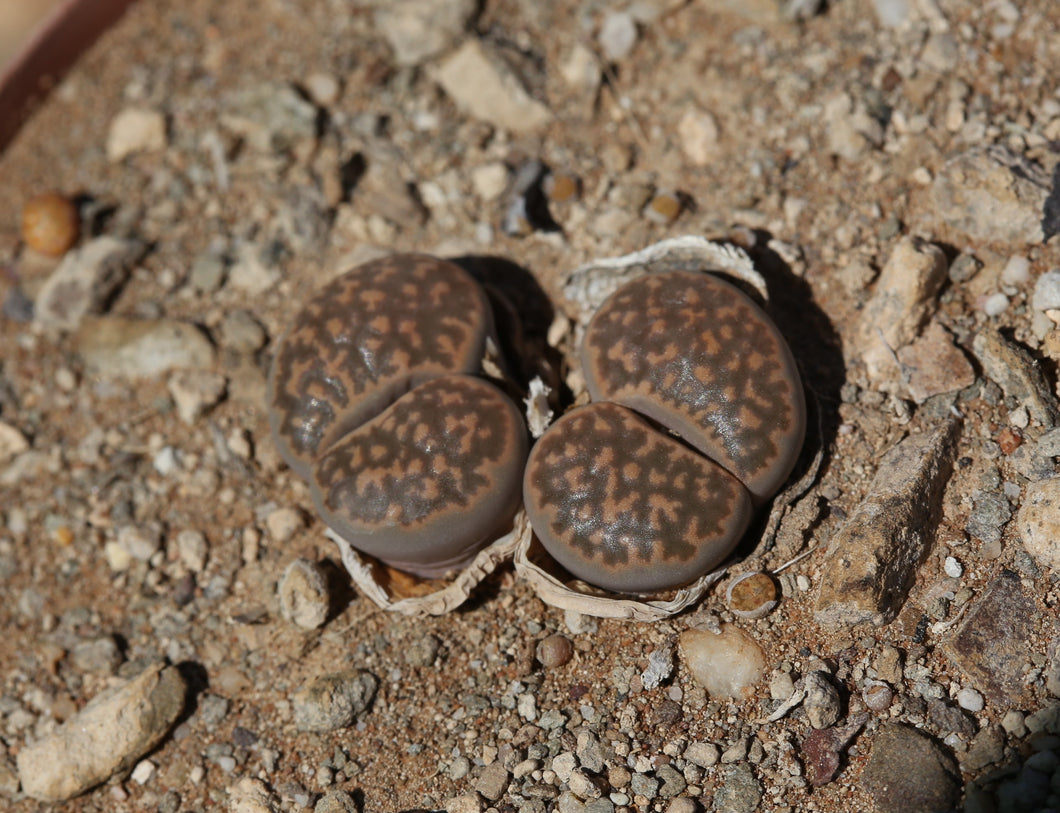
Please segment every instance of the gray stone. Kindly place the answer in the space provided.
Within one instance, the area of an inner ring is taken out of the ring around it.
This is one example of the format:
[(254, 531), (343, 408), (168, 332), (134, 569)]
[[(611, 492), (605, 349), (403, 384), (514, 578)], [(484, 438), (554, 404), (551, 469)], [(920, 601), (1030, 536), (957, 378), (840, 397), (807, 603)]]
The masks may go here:
[(148, 668), (136, 678), (99, 695), (54, 732), (22, 749), (16, 758), (23, 791), (30, 797), (43, 801), (56, 802), (71, 798), (101, 783), (116, 773), (128, 769), (162, 740), (184, 707), (186, 686), (179, 672), (174, 668), (158, 664)]
[(801, 680), (802, 686), (806, 693), (803, 703), (803, 707), (810, 725), (817, 730), (829, 727), (835, 724), (839, 718), (841, 710), (841, 703), (838, 691), (826, 674), (819, 671), (813, 671), (805, 675)]
[(167, 382), (167, 387), (176, 407), (177, 414), (185, 424), (192, 425), (204, 414), (219, 402), (225, 394), (227, 381), (224, 375), (208, 370), (180, 370), (173, 374)]
[(297, 691), (292, 698), (295, 724), (300, 731), (328, 731), (349, 726), (368, 708), (379, 683), (371, 673), (358, 670), (347, 670), (342, 672), (324, 675), (310, 681)]
[(961, 766), (963, 770), (972, 773), (976, 773), (989, 766), (1000, 762), (1004, 755), (1004, 746), (1005, 738), (1001, 726), (991, 725), (983, 728), (971, 741), (967, 750), (960, 757)]
[(266, 784), (259, 779), (248, 777), (243, 777), (227, 790), (228, 802), (227, 808), (230, 813), (277, 813), (281, 809), (279, 801)]
[(409, 642), (403, 653), (403, 657), (406, 664), (417, 667), (427, 667), (433, 665), (439, 653), (440, 647), (440, 640), (432, 634), (424, 634)]
[(681, 773), (676, 770), (672, 765), (667, 764), (659, 767), (656, 771), (656, 777), (663, 783), (659, 789), (658, 794), (661, 798), (668, 799), (677, 796), (685, 790), (687, 786), (687, 782)]
[(112, 316), (94, 317), (85, 317), (74, 337), (74, 345), (84, 361), (89, 374), (107, 377), (134, 379), (150, 378), (171, 370), (180, 368), (199, 369), (212, 367), (214, 360), (214, 348), (204, 334), (193, 324), (170, 319), (148, 320)]
[(928, 699), (927, 706), (928, 717), (940, 735), (944, 737), (949, 734), (954, 733), (959, 735), (966, 740), (970, 739), (976, 732), (977, 728), (973, 719), (966, 713), (956, 706), (937, 698)]
[(1026, 348), (1006, 338), (998, 331), (989, 327), (982, 327), (973, 340), (973, 351), (983, 367), (984, 373), (1002, 388), (1007, 396), (1014, 398), (1026, 407), (1032, 418), (1049, 430), (1060, 420), (1060, 408), (1037, 362)]
[(830, 544), (822, 571), (822, 582), (815, 608), (815, 616), (819, 623), (830, 625), (851, 625), (866, 621), (879, 625), (890, 622), (900, 610), (933, 537), (942, 494), (956, 453), (959, 424), (954, 418), (932, 433), (907, 437), (884, 456), (868, 494)]
[(226, 274), (226, 263), (223, 257), (212, 253), (201, 255), (194, 260), (188, 278), (188, 283), (195, 291), (203, 293), (211, 293), (220, 288)]
[(674, 668), (674, 654), (672, 648), (666, 647), (653, 650), (649, 653), (647, 669), (641, 675), (642, 687), (649, 691), (656, 688), (672, 675)]
[(531, 97), (522, 84), (509, 68), (478, 39), (469, 39), (455, 52), (444, 60), (434, 73), (434, 78), (460, 109), (474, 117), (499, 127), (518, 133), (534, 131), (542, 128), (553, 118), (548, 107)]
[(873, 5), (877, 18), (882, 25), (892, 28), (898, 28), (910, 18), (911, 4), (910, 0), (873, 0)]
[(77, 642), (71, 651), (71, 662), (77, 671), (108, 675), (113, 674), (122, 663), (123, 659), (120, 647), (114, 637), (109, 635), (94, 639)]
[(763, 798), (761, 786), (750, 765), (745, 762), (727, 767), (721, 776), (720, 783), (714, 796), (713, 809), (719, 813), (754, 813)]
[(973, 539), (989, 543), (998, 542), (1001, 538), (1003, 527), (1009, 520), (1012, 514), (1010, 505), (1004, 497), (991, 491), (982, 490), (975, 492), (972, 496), (973, 508), (965, 525), (965, 529)]
[(317, 112), (315, 107), (287, 83), (262, 82), (235, 92), (222, 116), (222, 123), (227, 129), (243, 138), (250, 147), (261, 152), (285, 152), (300, 141), (316, 138)]
[(89, 313), (99, 312), (126, 280), (132, 267), (144, 252), (144, 247), (140, 242), (121, 240), (108, 236), (101, 236), (67, 253), (61, 262), (44, 283), (35, 301), (33, 320), (44, 329), (75, 330)]
[(938, 246), (913, 237), (905, 237), (896, 244), (881, 272), (872, 297), (864, 309), (858, 328), (857, 345), (869, 376), (873, 381), (895, 383), (900, 381), (901, 373), (895, 360), (895, 351), (912, 342), (937, 307), (936, 295), (947, 278), (945, 255)]
[(685, 749), (684, 758), (696, 765), (703, 768), (709, 768), (717, 764), (720, 757), (720, 749), (714, 743), (693, 742)]
[(1017, 525), (1025, 548), (1038, 565), (1060, 574), (1060, 477), (1055, 477), (1027, 485), (1017, 517)]
[(412, 66), (420, 64), (451, 49), (464, 34), (478, 6), (476, 0), (393, 0), (377, 7), (373, 14), (376, 27), (394, 52), (395, 62), (400, 66)]
[(219, 339), (222, 346), (238, 353), (251, 354), (262, 348), (268, 340), (268, 335), (265, 329), (254, 317), (249, 311), (240, 309), (232, 311), (226, 314), (219, 327)]
[(1013, 705), (1024, 689), (1023, 674), (1028, 662), (1037, 610), (1017, 575), (1009, 571), (1002, 571), (968, 610), (958, 627), (941, 645), (943, 653), (973, 679), (974, 686), (999, 705)]
[(605, 56), (610, 61), (615, 62), (624, 59), (629, 56), (637, 42), (638, 31), (632, 15), (624, 11), (609, 11), (604, 17), (598, 36), (598, 40)]
[(307, 559), (300, 558), (291, 562), (286, 569), (279, 585), (279, 598), (284, 618), (303, 629), (315, 629), (324, 625), (327, 618), (331, 602), (326, 575), (320, 565)]
[(475, 790), (486, 799), (494, 802), (499, 800), (504, 794), (507, 789), (510, 779), (510, 773), (498, 760), (484, 768), (474, 784)]
[(645, 774), (635, 773), (631, 779), (630, 785), (634, 794), (640, 795), (650, 800), (655, 798), (658, 795), (659, 781)]
[(600, 798), (602, 791), (598, 784), (582, 769), (575, 769), (571, 774), (568, 780), (568, 784), (570, 791), (583, 800), (595, 799)]
[(281, 278), (281, 272), (267, 257), (267, 252), (254, 244), (244, 243), (237, 249), (235, 261), (229, 271), (226, 288), (252, 296), (258, 296), (273, 287)]
[(974, 147), (949, 160), (936, 177), (917, 213), (917, 218), (928, 231), (958, 245), (970, 242), (996, 242), (1008, 246), (1036, 244), (1050, 236), (1043, 229), (1044, 210), (1051, 186), (1049, 175), (1037, 164), (1001, 145)]
[(879, 813), (911, 813), (915, 811), (943, 811), (953, 809), (960, 797), (960, 775), (951, 755), (931, 738), (911, 727), (900, 724), (885, 724), (877, 733), (868, 759), (859, 781), (861, 786), (874, 800)]
[(470, 793), (454, 797), (446, 801), (443, 806), (446, 813), (480, 813), (483, 809), (483, 804), (481, 798), (477, 793)]
[(1032, 304), (1035, 310), (1042, 311), (1060, 309), (1060, 269), (1051, 269), (1040, 276), (1036, 281), (1032, 300)]
[(314, 813), (359, 813), (359, 809), (353, 796), (348, 792), (344, 790), (333, 790), (326, 794), (317, 801), (314, 807)]

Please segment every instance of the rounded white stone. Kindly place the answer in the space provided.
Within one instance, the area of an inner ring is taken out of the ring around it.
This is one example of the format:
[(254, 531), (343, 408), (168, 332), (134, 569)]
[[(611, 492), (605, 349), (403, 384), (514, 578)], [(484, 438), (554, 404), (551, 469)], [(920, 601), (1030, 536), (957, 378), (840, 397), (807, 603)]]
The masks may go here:
[(960, 578), (963, 574), (963, 566), (954, 556), (949, 556), (945, 558), (944, 566), (944, 570), (947, 576), (954, 578)]
[(974, 689), (968, 688), (963, 688), (958, 693), (956, 697), (959, 706), (964, 709), (973, 713), (981, 711), (984, 707), (984, 699), (982, 694)]

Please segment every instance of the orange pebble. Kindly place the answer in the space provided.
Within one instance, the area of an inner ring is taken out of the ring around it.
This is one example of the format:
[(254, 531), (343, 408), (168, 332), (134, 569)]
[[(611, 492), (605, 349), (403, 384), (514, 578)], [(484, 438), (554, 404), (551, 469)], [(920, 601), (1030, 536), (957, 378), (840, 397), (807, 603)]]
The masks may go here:
[(80, 218), (75, 204), (68, 198), (56, 192), (47, 192), (32, 199), (24, 206), (22, 214), (22, 237), (28, 247), (40, 253), (51, 256), (60, 256), (70, 249), (78, 239), (80, 227)]

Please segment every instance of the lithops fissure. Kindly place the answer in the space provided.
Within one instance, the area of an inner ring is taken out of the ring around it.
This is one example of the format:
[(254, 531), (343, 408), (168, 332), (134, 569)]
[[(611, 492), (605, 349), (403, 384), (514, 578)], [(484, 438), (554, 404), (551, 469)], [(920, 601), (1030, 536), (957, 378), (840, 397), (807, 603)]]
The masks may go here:
[(674, 272), (644, 276), (624, 286), (605, 301), (589, 323), (581, 353), (587, 386), (593, 399), (619, 402), (658, 421), (737, 476), (760, 502), (771, 496), (789, 475), (802, 445), (805, 429), (805, 404), (795, 360), (774, 323), (749, 297), (714, 275)]
[(523, 421), (513, 402), (495, 386), (475, 377), (454, 375), (435, 379), (409, 391), (378, 416), (341, 438), (320, 457), (313, 469), (312, 492), (317, 508), (326, 523), (356, 548), (408, 571), (431, 577), (462, 565), (485, 543), (492, 540), (510, 522), (520, 503), (520, 486), (528, 442)]
[(580, 350), (586, 381), (594, 403), (566, 415), (545, 433), (531, 453), (524, 482), (524, 501), (536, 534), (553, 558), (581, 580), (617, 592), (650, 593), (687, 584), (713, 569), (729, 555), (748, 526), (754, 507), (768, 499), (792, 472), (805, 433), (805, 404), (794, 358), (776, 327), (759, 307), (735, 287), (711, 275), (681, 271), (648, 274), (627, 283), (605, 300), (590, 321)]
[(729, 472), (657, 430), (624, 406), (603, 402), (586, 406), (566, 414), (536, 443), (528, 461), (524, 486), (525, 502), (532, 525), (553, 557), (572, 573), (600, 587), (619, 592), (649, 592), (685, 583), (728, 555), (747, 526), (752, 512), (750, 494)]
[(449, 373), (473, 373), (479, 370), (493, 323), (485, 291), (462, 269), (454, 264), (423, 255), (395, 255), (364, 264), (336, 278), (316, 293), (299, 314), (277, 352), (269, 380), (270, 422), (282, 456), (302, 476), (308, 478), (312, 461), (340, 437), (387, 407), (395, 398), (421, 382)]
[(354, 547), (418, 575), (433, 576), (461, 566), (510, 523), (520, 503), (520, 485), (527, 449), (526, 429), (514, 403), (494, 385), (468, 374), (479, 373), (494, 326), (487, 297), (477, 283), (457, 265), (421, 255), (395, 255), (359, 266), (324, 286), (301, 311), (278, 349), (269, 378), (269, 419), (280, 451), (291, 467), (309, 482), (311, 494), (324, 521)]

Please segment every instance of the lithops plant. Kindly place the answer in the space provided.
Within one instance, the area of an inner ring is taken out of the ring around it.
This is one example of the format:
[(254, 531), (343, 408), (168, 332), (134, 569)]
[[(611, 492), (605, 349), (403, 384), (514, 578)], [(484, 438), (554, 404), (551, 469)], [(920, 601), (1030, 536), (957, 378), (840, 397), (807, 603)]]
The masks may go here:
[(520, 484), (528, 444), (526, 427), (513, 401), (495, 385), (476, 375), (495, 348), (491, 310), (484, 290), (458, 265), (423, 255), (395, 255), (364, 264), (334, 279), (310, 299), (278, 346), (268, 381), (269, 418), (282, 457), (306, 480), (321, 517), (343, 542), (390, 565), (421, 577), (438, 577), (468, 566), (483, 547), (507, 533), (520, 506)]
[[(524, 502), (536, 535), (550, 556), (580, 580), (616, 593), (648, 595), (692, 584), (723, 562), (737, 545), (755, 510), (775, 493), (792, 471), (804, 439), (806, 415), (804, 398), (795, 360), (775, 325), (758, 305), (734, 285), (700, 271), (648, 269), (614, 291), (597, 307), (581, 339), (580, 358), (592, 404), (572, 411), (552, 425), (531, 451), (524, 481)], [(517, 566), (528, 561), (517, 554)]]

